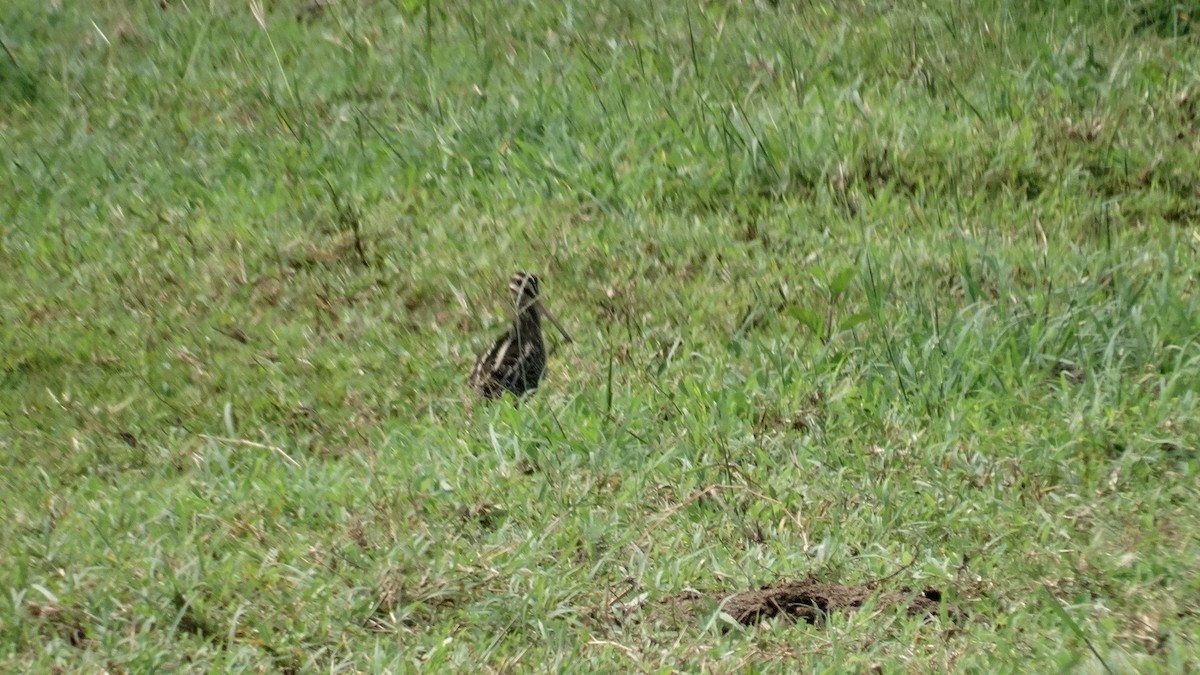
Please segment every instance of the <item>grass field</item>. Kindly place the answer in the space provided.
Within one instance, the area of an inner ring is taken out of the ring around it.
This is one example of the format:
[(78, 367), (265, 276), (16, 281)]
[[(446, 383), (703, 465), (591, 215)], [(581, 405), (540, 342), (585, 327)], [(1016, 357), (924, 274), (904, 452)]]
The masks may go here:
[[(1200, 49), (1189, 3), (988, 1), (432, 2), (239, 3), (16, 0), (0, 8), (0, 589), (0, 670), (594, 670), (985, 671), (1179, 672), (1200, 669), (1200, 120)], [(520, 405), (473, 402), (465, 379), (474, 357), (506, 326), (506, 279), (518, 268), (541, 274), (546, 301), (577, 338), (554, 346), (543, 388)], [(744, 591), (808, 577), (892, 593), (940, 590), (937, 615), (913, 616), (879, 596), (811, 623), (781, 617), (741, 625), (714, 599), (685, 614), (663, 611), (682, 594)]]

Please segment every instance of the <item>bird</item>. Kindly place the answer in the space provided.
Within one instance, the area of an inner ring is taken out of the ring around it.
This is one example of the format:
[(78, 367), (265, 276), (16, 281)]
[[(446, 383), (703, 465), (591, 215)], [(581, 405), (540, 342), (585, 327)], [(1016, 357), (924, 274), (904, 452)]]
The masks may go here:
[(542, 302), (539, 277), (525, 272), (517, 272), (510, 278), (509, 289), (515, 308), (515, 317), (511, 328), (478, 356), (470, 373), (469, 384), (478, 395), (486, 399), (500, 398), (506, 390), (519, 397), (537, 388), (545, 368), (547, 356), (541, 328), (541, 319), (544, 315), (558, 330), (566, 342), (573, 342), (569, 334)]

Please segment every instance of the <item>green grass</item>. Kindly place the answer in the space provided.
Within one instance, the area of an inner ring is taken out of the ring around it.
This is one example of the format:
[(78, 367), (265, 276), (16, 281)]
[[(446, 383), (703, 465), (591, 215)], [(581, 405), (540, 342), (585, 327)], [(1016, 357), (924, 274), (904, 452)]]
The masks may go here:
[[(1200, 193), (1200, 45), (1190, 27), (1200, 8), (1162, 1), (1058, 2), (340, 2), (301, 22), (294, 3), (269, 3), (260, 19), (240, 3), (17, 2), (0, 8), (0, 487), (0, 670), (250, 670), (573, 669), (984, 670), (1179, 672), (1200, 668), (1200, 420)], [(667, 625), (651, 620), (656, 602), (690, 588), (741, 590), (810, 574), (851, 585), (894, 574), (892, 586), (935, 587), (969, 619), (920, 621), (886, 608), (836, 616), (817, 626)], [(506, 278), (517, 268), (541, 273), (547, 300), (578, 341), (556, 345), (542, 390), (522, 405), (471, 403), (464, 379), (475, 354), (504, 326)]]

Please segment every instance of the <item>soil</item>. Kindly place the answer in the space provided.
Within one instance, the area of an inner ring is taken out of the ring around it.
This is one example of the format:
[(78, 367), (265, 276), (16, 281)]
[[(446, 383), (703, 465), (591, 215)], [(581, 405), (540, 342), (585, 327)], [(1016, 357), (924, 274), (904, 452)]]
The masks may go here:
[[(936, 617), (941, 610), (941, 591), (930, 587), (916, 591), (906, 587), (898, 590), (881, 592), (871, 584), (850, 585), (822, 582), (812, 578), (802, 580), (783, 582), (768, 585), (756, 590), (741, 592), (724, 591), (704, 593), (693, 591), (668, 598), (660, 606), (661, 613), (674, 616), (689, 615), (694, 619), (708, 614), (714, 602), (727, 614), (742, 625), (755, 625), (765, 620), (781, 616), (793, 620), (814, 624), (832, 613), (858, 611), (870, 598), (875, 598), (875, 607), (880, 611), (896, 606), (904, 606), (909, 616)], [(956, 616), (956, 611), (947, 607), (947, 615)]]

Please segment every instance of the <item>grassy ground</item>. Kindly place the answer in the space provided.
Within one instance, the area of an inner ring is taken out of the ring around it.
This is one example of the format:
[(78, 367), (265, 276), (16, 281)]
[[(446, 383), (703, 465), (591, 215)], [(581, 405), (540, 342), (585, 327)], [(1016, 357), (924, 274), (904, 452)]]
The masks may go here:
[[(17, 2), (0, 8), (0, 414), (0, 669), (512, 669), (867, 669), (1023, 668), (1177, 672), (1200, 668), (1199, 492), (1200, 278), (1200, 53), (1188, 8), (1166, 2), (490, 2), (341, 2), (296, 18), (298, 3)], [(915, 619), (880, 605), (810, 625), (733, 626), (714, 608), (695, 622), (661, 622), (654, 608), (685, 589), (740, 590), (812, 574), (827, 581), (935, 588), (968, 618)], [(506, 277), (519, 268), (542, 274), (546, 298), (578, 340), (556, 345), (543, 388), (525, 404), (471, 405), (464, 379), (475, 354), (504, 327)]]

